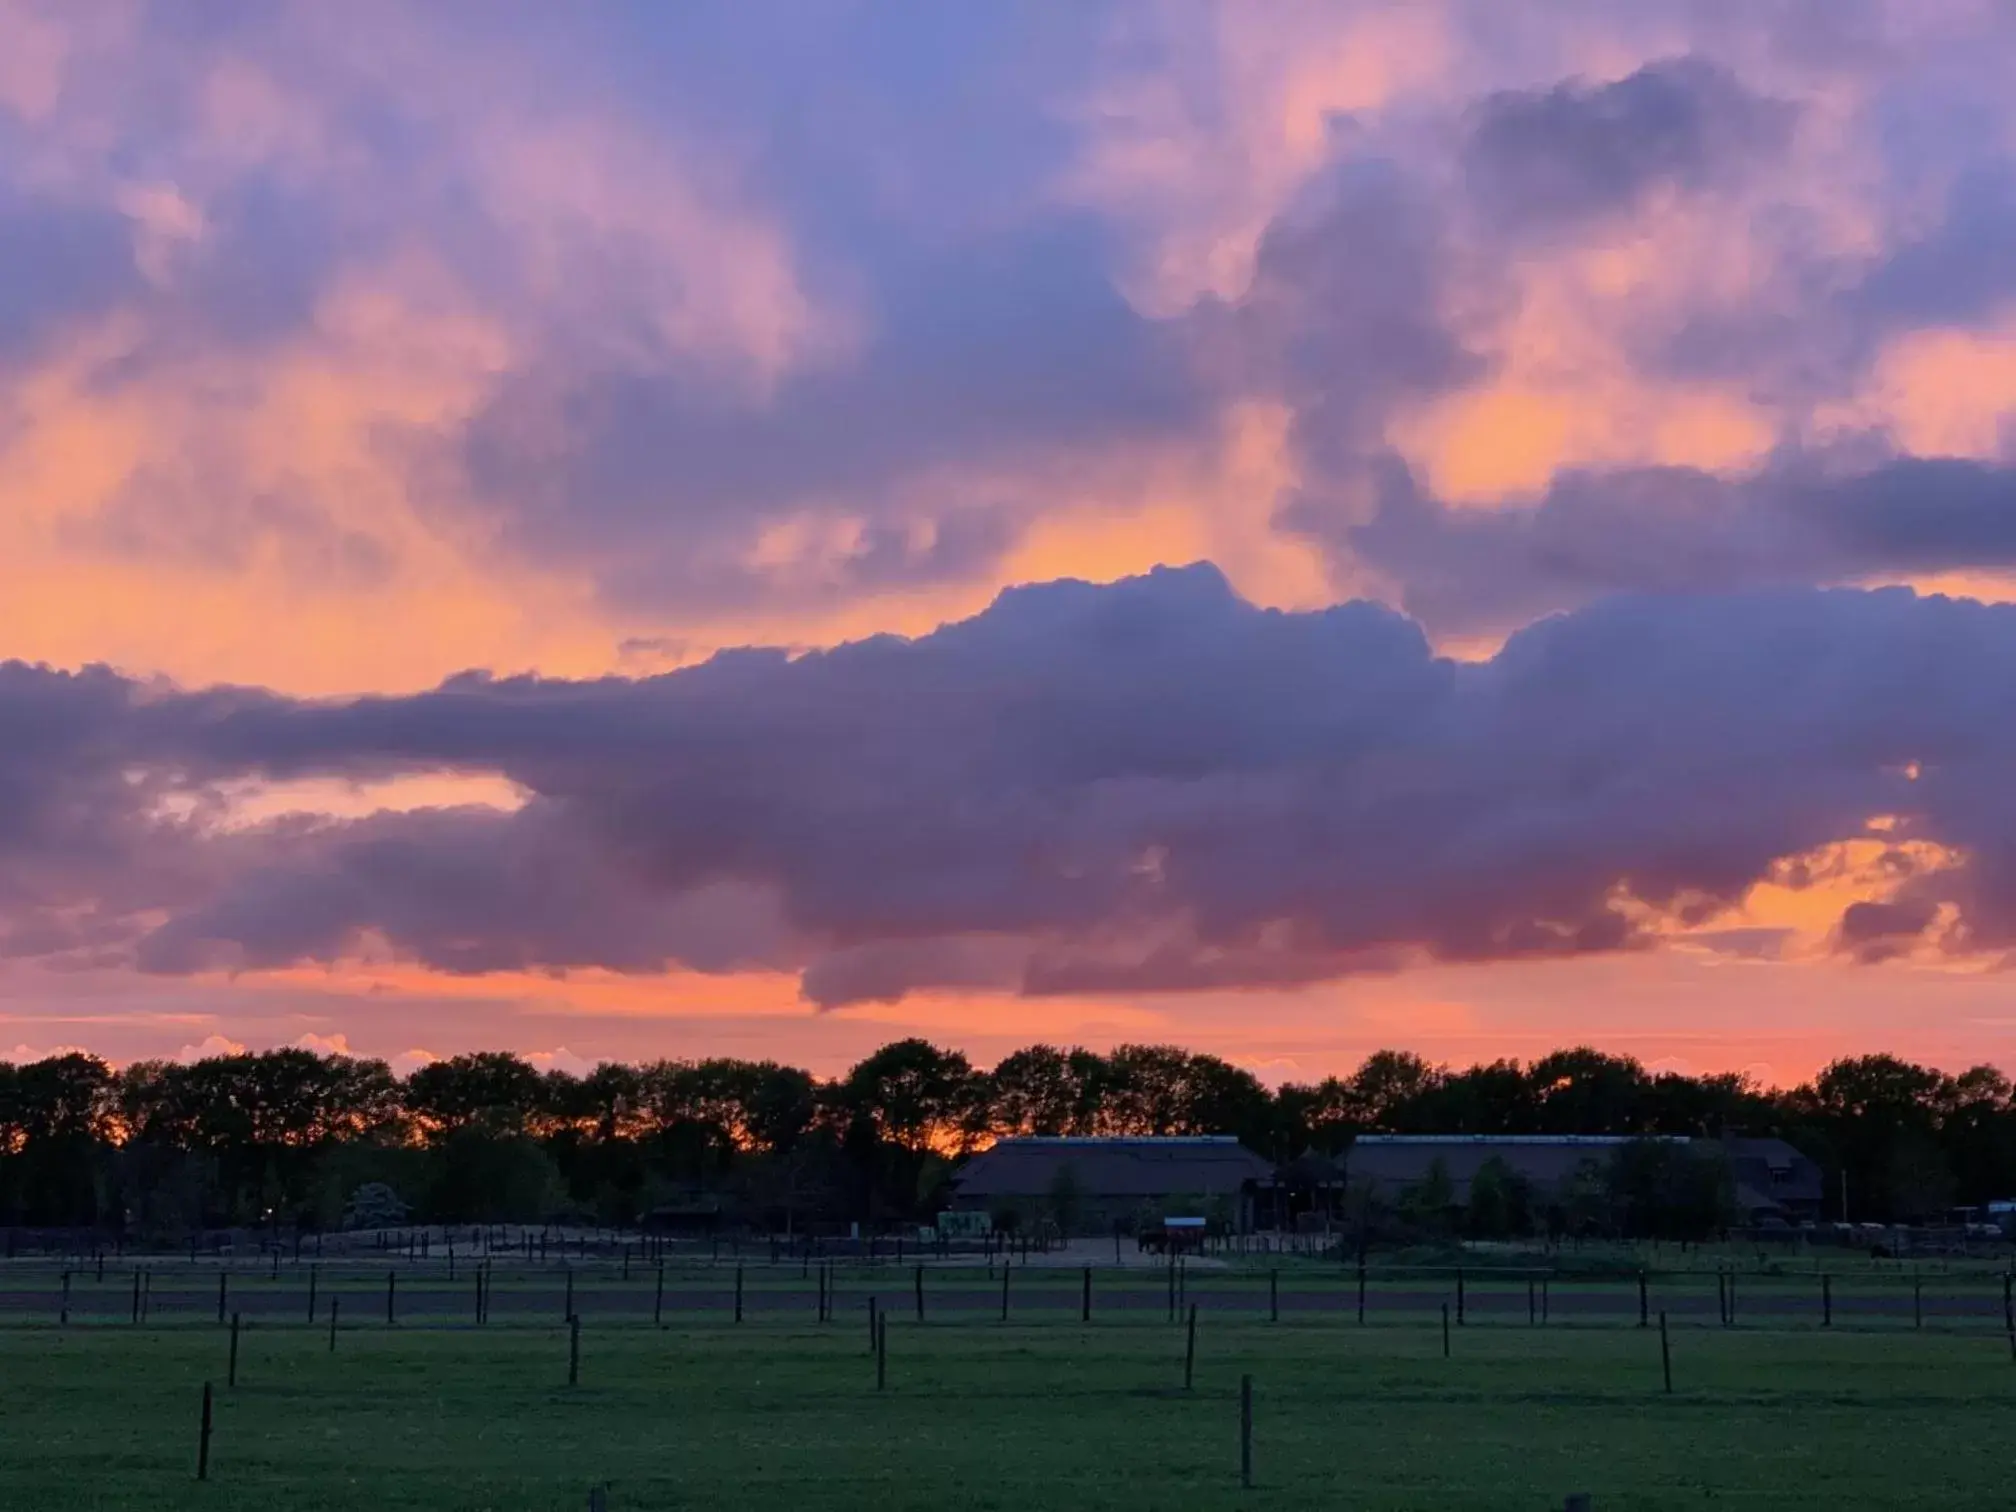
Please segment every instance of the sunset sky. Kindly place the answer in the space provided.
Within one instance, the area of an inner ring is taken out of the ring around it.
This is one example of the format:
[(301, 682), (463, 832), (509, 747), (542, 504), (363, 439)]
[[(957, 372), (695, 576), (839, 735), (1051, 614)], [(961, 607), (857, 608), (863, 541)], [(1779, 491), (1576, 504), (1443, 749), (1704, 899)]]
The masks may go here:
[(2016, 1057), (2016, 323), (2016, 12), (2003, 0), (1223, 0), (935, 4), (806, 0), (0, 0), (0, 658), (0, 955), (0, 1059), (80, 1046), (116, 1059), (303, 1043), (396, 1059), (509, 1047), (570, 1068), (609, 1058), (758, 1054), (833, 1072), (883, 1040), (920, 1033), (988, 1062), (1022, 1042), (1178, 1041), (1282, 1081), (1344, 1071), (1382, 1045), (1458, 1062), (1590, 1042), (1665, 1067), (1798, 1080), (1835, 1055), (1885, 1048), (1950, 1067)]

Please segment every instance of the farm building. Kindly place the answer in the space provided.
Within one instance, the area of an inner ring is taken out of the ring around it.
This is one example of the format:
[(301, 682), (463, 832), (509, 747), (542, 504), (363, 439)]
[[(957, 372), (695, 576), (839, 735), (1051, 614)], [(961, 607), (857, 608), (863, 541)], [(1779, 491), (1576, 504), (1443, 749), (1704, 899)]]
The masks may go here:
[(1818, 1164), (1780, 1138), (1731, 1138), (1718, 1141), (1730, 1162), (1736, 1184), (1737, 1208), (1744, 1222), (1752, 1224), (1773, 1220), (1796, 1222), (1818, 1218), (1822, 1207), (1824, 1176)]
[[(1619, 1147), (1635, 1142), (1632, 1137), (1575, 1135), (1527, 1136), (1366, 1134), (1356, 1138), (1345, 1159), (1350, 1184), (1366, 1184), (1378, 1197), (1390, 1201), (1428, 1181), (1438, 1163), (1449, 1184), (1451, 1205), (1467, 1206), (1473, 1180), (1488, 1161), (1498, 1161), (1543, 1196), (1558, 1195), (1587, 1163), (1607, 1164)], [(1703, 1152), (1718, 1151), (1731, 1163), (1739, 1221), (1752, 1224), (1774, 1220), (1796, 1221), (1818, 1215), (1823, 1177), (1818, 1165), (1783, 1140), (1768, 1138), (1689, 1139), (1680, 1135), (1659, 1138)]]
[(1630, 1141), (1616, 1136), (1528, 1136), (1364, 1134), (1355, 1140), (1344, 1157), (1350, 1185), (1366, 1187), (1379, 1198), (1389, 1202), (1429, 1181), (1437, 1164), (1448, 1181), (1451, 1206), (1468, 1206), (1473, 1181), (1487, 1162), (1499, 1161), (1541, 1193), (1558, 1193), (1588, 1161), (1607, 1162), (1616, 1148)]
[(1221, 1220), (1232, 1232), (1249, 1232), (1253, 1225), (1255, 1193), (1273, 1177), (1273, 1166), (1229, 1136), (1121, 1138), (1031, 1137), (1002, 1140), (973, 1158), (957, 1175), (953, 1209), (987, 1211), (1006, 1227), (1048, 1220), (1076, 1233), (1109, 1233), (1166, 1216), (1189, 1215)]

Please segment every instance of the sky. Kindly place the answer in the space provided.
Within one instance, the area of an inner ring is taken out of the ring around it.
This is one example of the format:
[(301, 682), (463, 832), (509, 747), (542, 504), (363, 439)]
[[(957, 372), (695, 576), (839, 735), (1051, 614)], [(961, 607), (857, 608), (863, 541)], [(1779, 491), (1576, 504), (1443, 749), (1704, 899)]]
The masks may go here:
[(919, 1033), (988, 1062), (1020, 1044), (1174, 1040), (1276, 1081), (1320, 1078), (1388, 1045), (1459, 1063), (1589, 1042), (1667, 1068), (1794, 1082), (1843, 1053), (2016, 1062), (2016, 13), (2000, 0), (1073, 0), (1033, 5), (615, 0), (0, 0), (0, 1059), (83, 1047), (117, 1060), (297, 1044), (395, 1061), (504, 1047), (570, 1070), (607, 1058), (760, 1055), (833, 1073), (884, 1040)]

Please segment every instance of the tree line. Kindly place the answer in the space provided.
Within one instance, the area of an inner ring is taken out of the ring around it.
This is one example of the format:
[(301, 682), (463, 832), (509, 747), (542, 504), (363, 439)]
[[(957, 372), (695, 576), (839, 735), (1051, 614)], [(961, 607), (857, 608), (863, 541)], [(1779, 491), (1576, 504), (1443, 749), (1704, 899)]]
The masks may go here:
[(359, 1209), (360, 1192), (432, 1222), (673, 1222), (786, 1230), (927, 1220), (943, 1203), (960, 1159), (1005, 1136), (1230, 1134), (1272, 1161), (1343, 1153), (1358, 1133), (1780, 1135), (1824, 1168), (1829, 1215), (1876, 1222), (1936, 1219), (1952, 1207), (2016, 1195), (2016, 1100), (2009, 1078), (1988, 1065), (1952, 1075), (1883, 1054), (1840, 1059), (1796, 1089), (1765, 1089), (1738, 1075), (1685, 1076), (1584, 1047), (1452, 1070), (1403, 1051), (1378, 1051), (1349, 1075), (1271, 1088), (1227, 1060), (1166, 1045), (1124, 1045), (1108, 1053), (1032, 1045), (982, 1071), (959, 1052), (912, 1038), (886, 1045), (831, 1080), (773, 1061), (714, 1059), (601, 1064), (582, 1076), (538, 1068), (518, 1055), (486, 1051), (433, 1062), (399, 1079), (385, 1061), (289, 1049), (115, 1067), (81, 1052), (0, 1067), (0, 1224), (176, 1237), (201, 1230), (269, 1224), (321, 1231), (385, 1218)]

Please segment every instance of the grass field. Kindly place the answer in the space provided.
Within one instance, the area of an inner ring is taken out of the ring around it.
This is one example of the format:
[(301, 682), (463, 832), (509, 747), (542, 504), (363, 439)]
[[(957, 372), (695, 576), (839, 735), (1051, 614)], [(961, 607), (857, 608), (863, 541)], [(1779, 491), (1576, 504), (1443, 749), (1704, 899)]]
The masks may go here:
[[(268, 1323), (243, 1334), (238, 1387), (225, 1389), (227, 1331), (204, 1325), (0, 1329), (0, 1507), (11, 1509), (582, 1509), (592, 1483), (608, 1482), (610, 1512), (638, 1509), (1153, 1509), (1335, 1507), (1453, 1512), (1558, 1507), (1567, 1491), (1593, 1492), (1597, 1509), (1925, 1507), (1999, 1509), (2010, 1504), (2007, 1428), (2016, 1418), (2016, 1363), (1997, 1332), (1674, 1329), (1674, 1394), (1663, 1393), (1656, 1329), (1480, 1325), (1457, 1331), (1445, 1361), (1439, 1319), (1271, 1324), (1204, 1318), (1192, 1391), (1182, 1390), (1184, 1330), (1148, 1316), (1104, 1321), (890, 1323), (888, 1389), (877, 1392), (865, 1316), (849, 1307), (834, 1323), (584, 1327), (579, 1385), (569, 1388), (565, 1327), (346, 1329), (331, 1355), (325, 1331)], [(1238, 1485), (1238, 1382), (1255, 1377), (1255, 1489)], [(210, 1480), (193, 1479), (201, 1383), (217, 1384)]]

